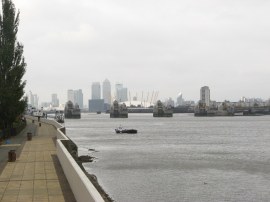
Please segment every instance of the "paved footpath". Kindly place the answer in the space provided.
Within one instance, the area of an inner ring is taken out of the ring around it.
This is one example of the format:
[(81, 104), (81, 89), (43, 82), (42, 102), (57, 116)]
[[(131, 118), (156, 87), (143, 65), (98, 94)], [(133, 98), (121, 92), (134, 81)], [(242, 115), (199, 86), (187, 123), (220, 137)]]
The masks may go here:
[[(1, 145), (0, 148), (1, 156), (6, 155), (8, 158), (8, 151), (4, 154), (1, 152), (6, 151), (7, 147), (12, 148), (16, 148), (17, 158), (15, 162), (8, 162), (2, 170), (0, 177), (0, 201), (5, 202), (56, 202), (61, 202), (63, 201), (72, 202), (76, 201), (64, 174), (56, 154), (56, 147), (55, 143), (56, 137), (56, 129), (52, 126), (42, 123), (41, 127), (38, 126), (29, 122), (26, 129), (22, 132), (21, 136), (26, 140), (26, 133), (30, 131), (34, 133), (31, 141), (22, 141), (22, 139), (15, 138), (10, 140), (11, 144), (9, 145)], [(12, 144), (12, 142), (19, 141), (20, 144)]]

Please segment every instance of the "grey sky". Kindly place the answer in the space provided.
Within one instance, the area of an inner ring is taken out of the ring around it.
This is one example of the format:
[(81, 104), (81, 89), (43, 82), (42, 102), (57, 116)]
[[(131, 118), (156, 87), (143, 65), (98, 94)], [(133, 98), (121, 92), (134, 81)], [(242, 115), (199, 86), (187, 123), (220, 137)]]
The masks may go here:
[(241, 96), (269, 98), (270, 74), (270, 22), (270, 1), (264, 0), (191, 0), (187, 1), (175, 0), (162, 1), (158, 0), (91, 0), (56, 0), (52, 1), (38, 0), (14, 0), (16, 7), (21, 11), (19, 33), (19, 39), (25, 46), (25, 55), (28, 66), (25, 78), (27, 82), (26, 92), (30, 90), (39, 95), (41, 101), (51, 101), (51, 93), (58, 93), (61, 102), (65, 102), (67, 89), (82, 89), (86, 100), (90, 98), (91, 83), (95, 81), (102, 81), (107, 77), (113, 86), (116, 82), (122, 82), (132, 94), (146, 92), (159, 91), (159, 99), (170, 97), (175, 99), (178, 93), (182, 92), (185, 99), (199, 100), (199, 87), (206, 85), (210, 87), (212, 100), (222, 101), (226, 99), (237, 101)]

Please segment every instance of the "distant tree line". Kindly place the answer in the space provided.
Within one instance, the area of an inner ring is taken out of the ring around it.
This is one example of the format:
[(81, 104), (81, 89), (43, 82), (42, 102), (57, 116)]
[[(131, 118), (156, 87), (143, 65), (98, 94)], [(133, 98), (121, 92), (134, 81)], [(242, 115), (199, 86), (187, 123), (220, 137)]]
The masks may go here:
[(19, 10), (16, 15), (15, 7), (12, 0), (2, 0), (2, 11), (0, 11), (0, 129), (12, 128), (16, 118), (20, 116), (24, 111), (27, 104), (27, 99), (24, 95), (24, 88), (26, 84), (26, 81), (21, 81), (26, 71), (26, 65), (25, 60), (23, 56), (23, 45), (17, 41), (17, 36), (19, 21)]

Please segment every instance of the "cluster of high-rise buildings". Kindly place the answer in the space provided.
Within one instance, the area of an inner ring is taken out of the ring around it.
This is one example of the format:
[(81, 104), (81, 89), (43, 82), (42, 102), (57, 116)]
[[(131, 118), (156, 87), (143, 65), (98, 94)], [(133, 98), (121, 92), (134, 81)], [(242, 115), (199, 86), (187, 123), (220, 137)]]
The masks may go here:
[(37, 94), (34, 94), (30, 91), (28, 95), (28, 102), (31, 107), (38, 108), (39, 104), (39, 96), (38, 98)]
[[(112, 93), (112, 87), (110, 82), (107, 78), (102, 82), (92, 82), (91, 87), (91, 94), (87, 104), (84, 105), (83, 98), (84, 98), (83, 93), (81, 89), (75, 90), (71, 89), (67, 90), (67, 98), (65, 102), (70, 101), (74, 104), (78, 104), (81, 109), (85, 108), (88, 103), (88, 112), (102, 112), (110, 109), (111, 104), (115, 99), (119, 102), (125, 102), (129, 101), (130, 106), (137, 102), (142, 107), (149, 106), (153, 105), (157, 98), (158, 92), (152, 93), (152, 97), (148, 94), (146, 99), (142, 97), (139, 102), (137, 94), (131, 101), (130, 93), (128, 97), (128, 89), (121, 83), (116, 83), (114, 93)], [(48, 107), (52, 108), (59, 107), (60, 103), (57, 94), (51, 94), (51, 102), (42, 102), (39, 106), (39, 97), (35, 94), (30, 91), (28, 95), (28, 102), (31, 107), (39, 108), (40, 107)], [(200, 98), (199, 102), (210, 108), (217, 107), (224, 102), (217, 102), (210, 99), (210, 89), (207, 85), (200, 88)], [(231, 104), (242, 106), (251, 106), (255, 105), (259, 106), (270, 105), (270, 100), (265, 101), (259, 98), (254, 98), (250, 99), (243, 97), (239, 101)], [(182, 93), (179, 93), (176, 99), (176, 103), (172, 98), (165, 99), (165, 103), (174, 107), (181, 107), (188, 106), (192, 107), (196, 106), (195, 101), (188, 101), (184, 100)], [(149, 101), (149, 104), (143, 104)], [(229, 106), (230, 102), (226, 101)]]
[(55, 95), (55, 93), (51, 95), (51, 102), (42, 102), (39, 106), (39, 98), (37, 94), (33, 94), (30, 90), (27, 96), (28, 98), (28, 103), (29, 107), (35, 108), (38, 109), (40, 107), (58, 107), (59, 105), (59, 100), (58, 98), (56, 93)]
[(81, 89), (76, 90), (70, 89), (67, 92), (67, 101), (71, 101), (74, 104), (78, 104), (81, 109), (83, 108), (83, 94)]
[(91, 99), (88, 100), (88, 105), (90, 113), (91, 112), (102, 112), (108, 110), (113, 100), (116, 100), (120, 102), (124, 102), (128, 100), (128, 92), (127, 88), (123, 86), (124, 85), (120, 83), (116, 83), (115, 88), (115, 93), (113, 96), (110, 81), (107, 79), (105, 79), (102, 84), (102, 87), (100, 83), (101, 82), (93, 82), (91, 88), (92, 89), (91, 94)]
[[(127, 88), (123, 86), (124, 85), (120, 83), (116, 83), (115, 88), (115, 92), (113, 95), (110, 81), (106, 78), (102, 83), (98, 82), (93, 82), (91, 85), (91, 96), (89, 100), (88, 101), (88, 105), (89, 111), (103, 111), (109, 109), (110, 106), (113, 100), (118, 100), (119, 102), (123, 102), (128, 101), (128, 92)], [(37, 95), (38, 94), (34, 94), (30, 91), (28, 94), (28, 103), (31, 107), (40, 108), (38, 107), (49, 108), (55, 108), (60, 106), (59, 100), (57, 94), (55, 94), (55, 93), (51, 95), (51, 101), (47, 102), (43, 102), (39, 105), (39, 99)], [(78, 104), (80, 108), (81, 109), (85, 108), (84, 103), (84, 98), (83, 94), (82, 89), (75, 90), (73, 89), (68, 89), (67, 92), (67, 97), (65, 101), (65, 102), (70, 101), (74, 104)]]
[[(108, 108), (109, 108), (111, 101), (111, 85), (108, 79), (105, 79), (102, 85), (102, 88), (100, 82), (93, 82), (91, 88), (91, 99), (88, 100), (88, 105), (90, 113), (91, 112), (102, 112)], [(102, 95), (101, 93), (102, 91)]]
[(112, 100), (113, 99), (118, 100), (116, 101), (123, 102), (128, 101), (128, 92), (127, 88), (123, 86), (124, 85), (120, 83), (116, 83), (115, 88), (115, 95), (112, 95), (111, 85), (109, 80), (107, 79), (105, 79), (102, 84), (102, 87), (100, 83), (101, 82), (93, 82), (92, 85), (92, 91), (91, 98), (92, 100), (97, 99), (104, 99), (104, 103), (109, 104), (111, 104)]

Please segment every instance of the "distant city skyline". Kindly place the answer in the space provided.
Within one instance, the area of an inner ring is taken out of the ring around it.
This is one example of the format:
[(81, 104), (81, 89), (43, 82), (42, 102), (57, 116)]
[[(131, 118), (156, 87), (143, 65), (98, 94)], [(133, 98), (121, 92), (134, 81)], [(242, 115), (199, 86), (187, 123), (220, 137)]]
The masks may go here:
[[(233, 102), (236, 102), (246, 100), (252, 100), (256, 99), (265, 101), (270, 100), (270, 98), (255, 97), (239, 96), (239, 98), (235, 100), (226, 99), (222, 100), (213, 98), (211, 92), (211, 99), (210, 96), (210, 90), (209, 86), (203, 86), (197, 89), (198, 97), (200, 97), (196, 100), (186, 98), (181, 92), (174, 96), (170, 96), (163, 99), (158, 98), (159, 91), (152, 91), (153, 96), (152, 100), (160, 100), (164, 102), (172, 101), (179, 105), (190, 103), (192, 102), (196, 103), (202, 100), (209, 104), (210, 101), (222, 102), (226, 100)], [(89, 100), (93, 98), (92, 95), (93, 85), (95, 85), (94, 90), (98, 95), (94, 98), (104, 99), (104, 103), (106, 103), (104, 97), (104, 85), (105, 83), (105, 89), (111, 91), (111, 95), (115, 94), (115, 97), (112, 97), (112, 101), (117, 98), (116, 91), (117, 87), (112, 90), (110, 85), (110, 81), (106, 78), (103, 82), (101, 88), (101, 82), (93, 82), (91, 87), (88, 89), (91, 95), (90, 97), (83, 96), (84, 93), (82, 89), (76, 90), (68, 89), (66, 95), (66, 99), (62, 101), (58, 99), (58, 95), (56, 92), (50, 95), (53, 96), (59, 101), (59, 105), (64, 104), (69, 100), (75, 102), (74, 98), (77, 96), (75, 95), (79, 90), (80, 97), (76, 100), (81, 99), (76, 103), (80, 102), (80, 106), (87, 108), (87, 103), (88, 105)], [(126, 101), (134, 100), (135, 97), (137, 101), (141, 101), (145, 102), (148, 96), (149, 102), (150, 102), (152, 96), (150, 91), (141, 92), (131, 93), (130, 100), (128, 95)], [(30, 104), (34, 106), (40, 105), (43, 103), (48, 104), (46, 103), (51, 103), (53, 106), (53, 99), (51, 96), (51, 100), (39, 100), (39, 95), (35, 94), (33, 95), (31, 91), (27, 93), (28, 99)], [(123, 88), (123, 84), (116, 82), (115, 86)], [(97, 86), (98, 90), (96, 92), (95, 89)], [(101, 97), (101, 92), (103, 93)], [(83, 100), (83, 105), (81, 100)], [(143, 100), (140, 99), (143, 98)], [(35, 103), (33, 104), (30, 103)]]
[[(242, 97), (251, 98), (260, 98), (264, 100), (266, 100), (270, 99), (270, 96), (266, 95), (261, 95), (257, 96), (253, 95), (250, 96), (242, 94), (238, 96), (235, 96), (235, 98), (232, 98), (232, 96), (225, 97), (224, 95), (220, 97), (217, 96), (216, 93), (218, 90), (212, 87), (211, 88), (211, 99), (213, 100), (222, 101), (226, 100), (233, 101), (237, 101), (241, 100)], [(127, 93), (129, 94), (130, 93), (131, 95), (131, 99), (137, 95), (139, 100), (140, 98), (142, 93), (143, 93), (145, 97), (147, 93), (152, 93), (153, 91), (158, 92), (158, 96), (157, 99), (164, 101), (169, 98), (171, 98), (176, 101), (180, 91), (182, 93), (181, 89), (174, 92), (178, 92), (175, 94), (161, 97), (162, 93), (156, 89), (151, 91), (150, 89), (142, 91), (136, 89), (132, 91), (128, 89)], [(191, 100), (197, 102), (200, 100), (200, 88), (203, 86), (198, 86), (197, 91), (197, 95), (192, 98), (191, 98), (187, 96), (191, 93), (186, 92), (186, 93), (183, 92), (182, 95), (185, 100)], [(83, 100), (85, 106), (88, 101), (88, 99), (91, 99), (91, 86), (90, 84), (88, 89), (81, 89), (84, 95)], [(51, 92), (47, 95), (42, 95), (40, 96), (39, 94), (35, 93), (36, 96), (38, 96), (39, 103), (46, 102), (50, 102), (51, 100), (51, 96), (52, 92)], [(69, 89), (66, 89), (65, 92), (56, 93), (58, 97), (59, 101), (60, 104), (64, 104), (66, 102), (67, 96), (66, 91)], [(111, 97), (111, 99), (115, 99), (115, 92), (115, 88), (111, 88), (111, 95), (114, 95), (114, 96)], [(29, 91), (24, 94), (28, 96), (29, 92)], [(120, 82), (114, 82), (116, 83), (114, 84), (118, 83)], [(128, 101), (129, 99), (129, 95), (128, 96)], [(102, 96), (99, 97), (103, 97), (103, 93)]]
[(157, 2), (153, 0), (137, 1), (127, 1), (123, 0), (115, 1), (102, 0), (98, 1), (83, 1), (79, 3), (69, 0), (64, 1), (55, 0), (53, 6), (50, 1), (22, 0), (14, 0), (16, 8), (20, 10), (20, 24), (18, 34), (18, 41), (24, 45), (24, 54), (27, 65), (26, 73), (24, 78), (27, 82), (25, 92), (33, 91), (39, 96), (39, 102), (51, 100), (50, 93), (57, 93), (61, 103), (65, 100), (67, 89), (82, 89), (85, 103), (91, 97), (89, 87), (93, 81), (103, 81), (105, 77), (109, 79), (113, 87), (116, 82), (124, 83), (132, 95), (155, 91), (159, 91), (159, 99), (164, 100), (169, 97), (176, 98), (180, 91), (186, 100), (198, 101), (200, 97), (198, 90), (203, 86), (209, 86), (211, 90), (211, 99), (219, 101), (225, 100), (238, 101), (242, 96), (249, 97), (260, 97), (264, 99), (269, 99), (270, 73), (269, 41), (270, 31), (269, 21), (270, 17), (270, 1), (261, 0), (253, 1), (218, 1), (214, 0), (204, 1), (197, 0), (183, 1), (161, 1)]

